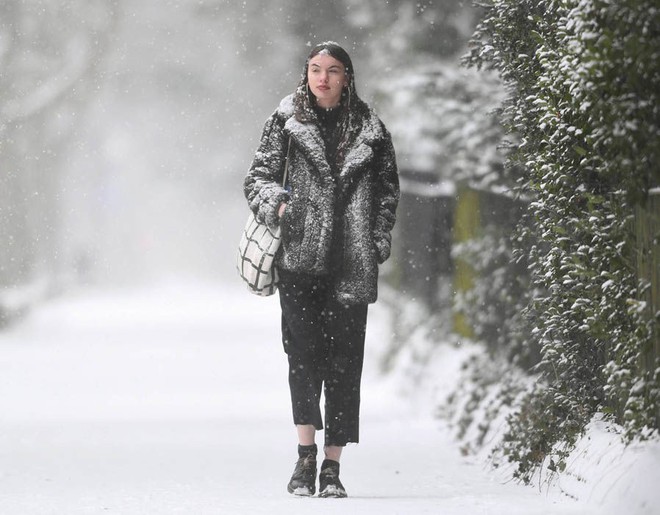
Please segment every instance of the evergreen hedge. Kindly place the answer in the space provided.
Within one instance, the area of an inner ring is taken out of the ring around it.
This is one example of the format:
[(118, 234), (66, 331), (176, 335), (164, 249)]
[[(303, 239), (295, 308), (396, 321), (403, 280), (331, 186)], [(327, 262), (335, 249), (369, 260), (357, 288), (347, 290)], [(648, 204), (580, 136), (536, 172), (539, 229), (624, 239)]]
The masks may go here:
[(660, 10), (653, 0), (491, 0), (482, 5), (484, 15), (475, 32), (466, 61), (470, 66), (497, 70), (510, 91), (502, 112), (505, 126), (516, 138), (508, 169), (515, 169), (520, 192), (532, 198), (528, 222), (520, 225), (517, 237), (512, 242), (516, 254), (529, 265), (531, 283), (524, 310), (530, 329), (529, 348), (540, 348), (540, 361), (536, 368), (542, 378), (537, 387), (523, 398), (517, 410), (510, 417), (500, 451), (518, 464), (517, 476), (528, 482), (544, 462), (552, 470), (562, 470), (567, 453), (595, 412), (609, 412), (623, 424), (627, 438), (643, 437), (660, 426), (656, 409), (660, 396), (660, 362), (648, 367), (641, 366), (643, 349), (650, 345), (657, 317), (641, 299), (649, 281), (638, 275), (635, 265), (637, 248), (633, 224), (636, 207), (645, 203), (650, 189), (660, 184), (660, 110), (658, 99), (660, 80)]

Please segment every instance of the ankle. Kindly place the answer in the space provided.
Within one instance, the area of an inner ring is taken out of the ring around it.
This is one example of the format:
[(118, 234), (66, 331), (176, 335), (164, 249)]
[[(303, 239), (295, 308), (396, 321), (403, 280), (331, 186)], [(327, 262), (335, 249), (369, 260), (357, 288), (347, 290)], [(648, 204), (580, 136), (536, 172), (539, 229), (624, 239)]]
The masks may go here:
[(339, 446), (330, 445), (324, 447), (324, 454), (326, 459), (337, 462), (340, 462), (341, 454), (342, 456), (343, 447)]

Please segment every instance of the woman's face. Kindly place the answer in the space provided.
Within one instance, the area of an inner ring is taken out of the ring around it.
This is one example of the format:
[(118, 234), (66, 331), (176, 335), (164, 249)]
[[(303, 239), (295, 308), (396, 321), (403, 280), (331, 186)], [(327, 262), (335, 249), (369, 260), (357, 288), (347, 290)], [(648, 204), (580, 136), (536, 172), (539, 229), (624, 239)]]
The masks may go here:
[(343, 87), (348, 86), (348, 77), (343, 64), (338, 60), (326, 53), (320, 53), (313, 57), (309, 62), (307, 76), (308, 83), (311, 91), (315, 97), (319, 106), (326, 108), (334, 107), (339, 104)]

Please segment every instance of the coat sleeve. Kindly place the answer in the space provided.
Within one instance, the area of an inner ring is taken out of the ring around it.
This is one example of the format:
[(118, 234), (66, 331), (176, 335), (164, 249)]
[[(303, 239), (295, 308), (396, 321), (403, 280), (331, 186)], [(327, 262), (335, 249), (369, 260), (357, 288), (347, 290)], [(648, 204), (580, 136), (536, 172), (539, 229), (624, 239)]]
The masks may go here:
[(374, 208), (376, 214), (374, 228), (374, 239), (377, 251), (379, 265), (387, 260), (391, 251), (391, 232), (394, 226), (396, 218), (396, 211), (400, 194), (398, 173), (395, 153), (391, 137), (387, 129), (383, 126), (385, 136), (379, 145), (376, 155), (375, 192), (374, 199), (375, 204)]
[(279, 224), (279, 218), (277, 212), (279, 205), (283, 202), (287, 201), (289, 196), (287, 192), (282, 186), (282, 182), (286, 152), (286, 144), (283, 126), (274, 113), (266, 122), (264, 126), (259, 146), (244, 181), (244, 193), (250, 208), (258, 220), (264, 222), (269, 226), (274, 227)]

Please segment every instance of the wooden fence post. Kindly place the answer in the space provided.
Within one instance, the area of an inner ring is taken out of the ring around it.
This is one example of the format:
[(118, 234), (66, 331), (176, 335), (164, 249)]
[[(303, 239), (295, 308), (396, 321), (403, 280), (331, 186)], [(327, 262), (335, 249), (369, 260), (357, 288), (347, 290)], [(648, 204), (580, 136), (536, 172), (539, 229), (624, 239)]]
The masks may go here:
[[(643, 293), (641, 299), (646, 303), (648, 315), (652, 320), (651, 341), (643, 350), (641, 368), (653, 374), (660, 358), (660, 286), (659, 282), (660, 276), (660, 188), (654, 188), (650, 192), (646, 205), (637, 207), (635, 215), (635, 233), (637, 245), (637, 270), (638, 278), (649, 282), (649, 287)], [(660, 405), (656, 405), (656, 424), (660, 425)]]
[[(478, 236), (481, 222), (480, 217), (480, 205), (479, 192), (462, 185), (458, 191), (454, 219), (453, 234), (454, 244), (459, 244), (472, 240)], [(475, 272), (472, 266), (459, 257), (454, 259), (454, 286), (455, 294), (464, 293), (472, 289), (474, 285)], [(455, 333), (466, 338), (474, 337), (473, 327), (465, 315), (455, 311), (453, 317)]]

